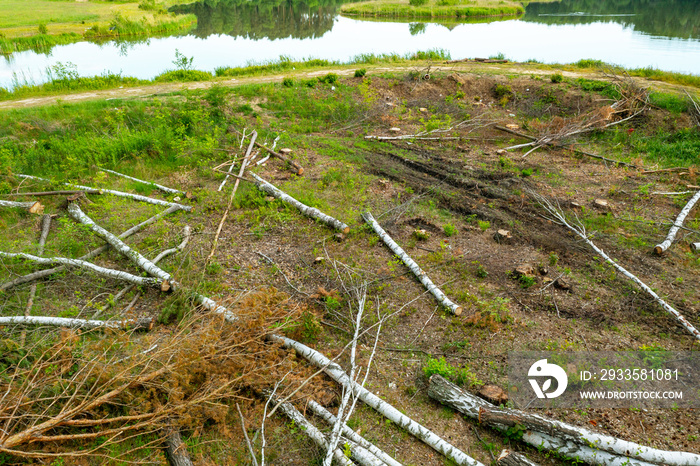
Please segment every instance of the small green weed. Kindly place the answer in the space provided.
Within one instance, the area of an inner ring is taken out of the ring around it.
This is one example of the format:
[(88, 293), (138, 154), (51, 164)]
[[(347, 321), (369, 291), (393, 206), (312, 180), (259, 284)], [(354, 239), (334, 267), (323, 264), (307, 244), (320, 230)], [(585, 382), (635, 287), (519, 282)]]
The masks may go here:
[(361, 78), (365, 76), (367, 72), (366, 69), (362, 68), (363, 69), (359, 69), (355, 70), (354, 75), (354, 77), (359, 78)]
[(443, 228), (444, 234), (448, 237), (450, 237), (456, 235), (458, 231), (456, 227), (452, 224), (448, 223), (443, 226)]

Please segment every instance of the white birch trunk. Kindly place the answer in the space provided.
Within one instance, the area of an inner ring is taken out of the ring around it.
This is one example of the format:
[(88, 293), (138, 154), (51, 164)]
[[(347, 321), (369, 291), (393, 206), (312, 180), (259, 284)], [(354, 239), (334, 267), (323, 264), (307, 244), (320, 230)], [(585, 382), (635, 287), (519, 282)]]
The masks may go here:
[(654, 252), (658, 255), (663, 254), (672, 244), (678, 231), (682, 226), (685, 219), (700, 198), (700, 191), (698, 191), (685, 206), (678, 215), (673, 225), (670, 229), (666, 238), (663, 242), (654, 247)]
[[(0, 292), (16, 286), (46, 277), (64, 270), (66, 266), (60, 266), (53, 268), (39, 271), (22, 276), (8, 282), (3, 283), (0, 287)], [(163, 217), (175, 211), (180, 210), (178, 206), (170, 206), (169, 208), (139, 224), (136, 225), (119, 235), (117, 238), (124, 239), (134, 234)], [(77, 259), (80, 260), (89, 260), (108, 250), (112, 246), (108, 244), (100, 247)]]
[(626, 277), (638, 285), (644, 291), (652, 297), (663, 309), (676, 318), (677, 321), (693, 335), (696, 339), (700, 340), (700, 332), (682, 315), (660, 297), (649, 287), (638, 278), (609, 257), (604, 251), (596, 246), (587, 236), (584, 230), (575, 227), (569, 224), (563, 213), (553, 206), (549, 201), (542, 197), (535, 195), (538, 201), (554, 218), (549, 219), (566, 227), (573, 232), (588, 244), (595, 252)]
[[(37, 252), (37, 256), (41, 257), (44, 252), (45, 243), (50, 229), (51, 221), (51, 215), (46, 214), (42, 218), (42, 228)], [(30, 293), (25, 312), (25, 316), (29, 316), (36, 296), (37, 287), (35, 282), (30, 288)]]
[(172, 282), (172, 276), (155, 265), (155, 264), (127, 245), (116, 236), (95, 223), (91, 218), (84, 213), (76, 203), (71, 203), (68, 207), (68, 211), (71, 216), (79, 222), (87, 226), (94, 232), (110, 244), (116, 250), (125, 256), (136, 265), (145, 271), (150, 275), (163, 281)]
[(386, 464), (366, 449), (350, 439), (341, 437), (340, 441), (340, 445), (345, 446), (345, 443), (349, 447), (351, 458), (362, 466), (387, 466)]
[(335, 381), (349, 389), (353, 390), (354, 394), (371, 407), (399, 426), (413, 435), (443, 455), (453, 460), (459, 465), (482, 466), (483, 464), (470, 457), (425, 427), (406, 416), (357, 383), (352, 382), (340, 366), (332, 362), (320, 353), (300, 343), (282, 336), (271, 335), (270, 339), (281, 343), (286, 347), (293, 348), (303, 357), (320, 368)]
[(118, 172), (107, 169), (101, 168), (101, 171), (113, 174), (117, 176), (144, 184), (153, 186), (162, 191), (167, 193), (174, 194), (180, 194), (185, 195), (185, 192), (175, 189), (163, 186), (159, 184), (152, 182), (146, 181), (129, 176)]
[[(328, 438), (312, 424), (289, 402), (285, 402), (281, 404), (279, 409), (291, 420), (305, 432), (308, 437), (322, 449), (325, 450), (328, 444)], [(344, 466), (353, 466), (353, 463), (345, 456), (341, 450), (336, 448), (334, 451), (334, 459), (340, 464)]]
[(700, 242), (695, 242), (697, 243), (691, 243), (691, 248), (693, 251), (697, 251), (700, 250)]
[(404, 263), (426, 288), (436, 299), (440, 304), (447, 308), (456, 315), (460, 315), (462, 311), (462, 307), (450, 300), (430, 279), (427, 275), (420, 267), (386, 232), (373, 217), (370, 212), (362, 213), (363, 219), (370, 225), (394, 254), (401, 259)]
[[(355, 432), (344, 423), (342, 426), (342, 432), (343, 436), (369, 451), (369, 452), (375, 456), (388, 466), (403, 466), (399, 462)], [(337, 422), (337, 417), (313, 400), (310, 400), (308, 405), (314, 413), (325, 420), (328, 424), (333, 425)]]
[(324, 213), (317, 209), (306, 205), (298, 201), (270, 183), (266, 181), (254, 173), (250, 172), (250, 175), (257, 181), (256, 186), (261, 190), (280, 200), (293, 206), (307, 216), (327, 224), (344, 233), (348, 233), (350, 229), (348, 225)]
[(80, 328), (87, 329), (102, 328), (125, 329), (145, 329), (150, 330), (153, 326), (153, 322), (151, 318), (146, 318), (134, 320), (112, 321), (90, 320), (55, 317), (31, 316), (12, 316), (8, 317), (0, 317), (0, 326), (10, 325), (29, 326), (50, 326), (70, 328)]
[(38, 201), (32, 202), (33, 201), (24, 202), (10, 201), (4, 200), (0, 200), (0, 207), (15, 208), (26, 209), (29, 213), (42, 215), (44, 210), (44, 206)]
[[(142, 202), (169, 207), (176, 206), (180, 210), (191, 211), (193, 207), (148, 197), (135, 194), (122, 192), (108, 189), (101, 189), (100, 192), (111, 194), (119, 197), (123, 197), (133, 199)], [(93, 190), (97, 188), (94, 188), (71, 183), (62, 183), (67, 186), (72, 186), (84, 190)], [(50, 182), (50, 180), (33, 176), (18, 174), (16, 176), (24, 178)]]
[(83, 260), (58, 257), (45, 258), (23, 253), (9, 253), (0, 251), (0, 257), (15, 258), (19, 258), (29, 260), (39, 264), (48, 265), (60, 264), (66, 266), (88, 269), (98, 274), (109, 278), (126, 281), (141, 286), (160, 287), (162, 280), (157, 278), (137, 276), (126, 272), (102, 267)]
[[(685, 452), (665, 451), (656, 449), (602, 434), (598, 434), (587, 429), (516, 410), (501, 409), (461, 389), (439, 375), (433, 375), (430, 379), (428, 396), (486, 425), (505, 431), (508, 427), (519, 423), (528, 428), (522, 440), (534, 446), (542, 445), (572, 458), (579, 458), (594, 464), (613, 466), (633, 465), (644, 466), (652, 464), (672, 466), (696, 466), (700, 464), (700, 455)], [(502, 413), (511, 415), (510, 420), (503, 416), (490, 416), (486, 413)], [(524, 421), (529, 418), (532, 422)]]

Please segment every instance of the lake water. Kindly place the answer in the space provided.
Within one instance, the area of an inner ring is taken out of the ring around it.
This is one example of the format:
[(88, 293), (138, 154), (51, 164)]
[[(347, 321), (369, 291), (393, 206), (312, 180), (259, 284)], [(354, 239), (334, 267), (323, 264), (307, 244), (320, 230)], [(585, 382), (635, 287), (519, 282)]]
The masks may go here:
[(651, 67), (700, 75), (700, 2), (693, 0), (574, 0), (528, 5), (525, 15), (517, 19), (504, 19), (474, 23), (431, 23), (358, 20), (337, 15), (339, 4), (313, 0), (313, 4), (290, 0), (284, 1), (210, 0), (206, 3), (181, 6), (182, 11), (193, 12), (198, 16), (198, 28), (187, 35), (127, 42), (97, 44), (86, 42), (54, 47), (49, 53), (22, 52), (0, 59), (0, 86), (11, 89), (15, 75), (19, 80), (39, 83), (46, 79), (45, 69), (59, 63), (73, 63), (80, 75), (91, 76), (108, 71), (141, 78), (150, 78), (172, 68), (176, 50), (188, 57), (194, 57), (194, 68), (211, 71), (221, 66), (239, 66), (286, 56), (298, 59), (313, 57), (344, 61), (363, 53), (406, 53), (436, 48), (449, 51), (453, 59), (471, 57), (489, 57), (501, 53), (511, 60), (522, 61), (533, 59), (547, 63), (570, 63), (587, 57), (630, 67)]

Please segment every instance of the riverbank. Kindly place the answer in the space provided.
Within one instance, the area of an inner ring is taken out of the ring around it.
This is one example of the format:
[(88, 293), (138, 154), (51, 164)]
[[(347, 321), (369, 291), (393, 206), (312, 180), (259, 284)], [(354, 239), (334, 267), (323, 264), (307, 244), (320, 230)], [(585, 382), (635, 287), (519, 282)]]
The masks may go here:
[(352, 16), (407, 18), (470, 18), (504, 16), (518, 16), (524, 14), (524, 7), (519, 2), (511, 2), (487, 0), (472, 1), (466, 0), (379, 0), (373, 1), (345, 4), (340, 7), (341, 14)]
[(39, 52), (47, 52), (51, 47), (85, 40), (96, 42), (124, 38), (169, 35), (188, 31), (196, 26), (196, 15), (178, 15), (167, 11), (168, 7), (177, 2), (173, 0), (166, 0), (158, 2), (145, 0), (121, 3), (103, 2), (57, 2), (49, 0), (0, 0), (0, 54), (8, 55), (20, 51), (31, 50)]

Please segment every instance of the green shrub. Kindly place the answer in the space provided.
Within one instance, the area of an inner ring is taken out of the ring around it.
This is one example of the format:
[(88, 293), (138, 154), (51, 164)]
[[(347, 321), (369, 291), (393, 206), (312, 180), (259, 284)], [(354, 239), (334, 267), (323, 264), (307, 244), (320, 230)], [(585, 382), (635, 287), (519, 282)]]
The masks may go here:
[(454, 235), (458, 232), (457, 228), (453, 225), (449, 223), (443, 226), (443, 230), (446, 236), (450, 237)]
[(337, 74), (333, 73), (328, 73), (327, 75), (318, 78), (319, 82), (327, 84), (337, 84), (339, 80), (339, 76)]
[(438, 359), (429, 358), (426, 364), (423, 368), (423, 371), (426, 377), (428, 378), (434, 374), (438, 374), (446, 378), (450, 379), (456, 375), (456, 369), (452, 366), (445, 360), (444, 355)]
[(364, 69), (361, 69), (355, 70), (354, 75), (354, 77), (359, 78), (364, 77), (366, 74), (366, 69), (362, 68)]
[(294, 82), (292, 78), (286, 77), (285, 77), (282, 82), (282, 85), (289, 88), (294, 87)]
[(47, 26), (45, 23), (41, 22), (38, 26), (38, 33), (43, 35), (48, 34), (48, 31)]
[(422, 6), (428, 3), (428, 0), (409, 0), (409, 4), (412, 6)]
[(557, 73), (552, 74), (550, 78), (552, 83), (561, 83), (563, 80), (563, 76), (561, 73), (557, 72)]
[(490, 222), (488, 221), (483, 221), (479, 220), (477, 221), (479, 228), (483, 231), (485, 231), (489, 229), (490, 227)]

